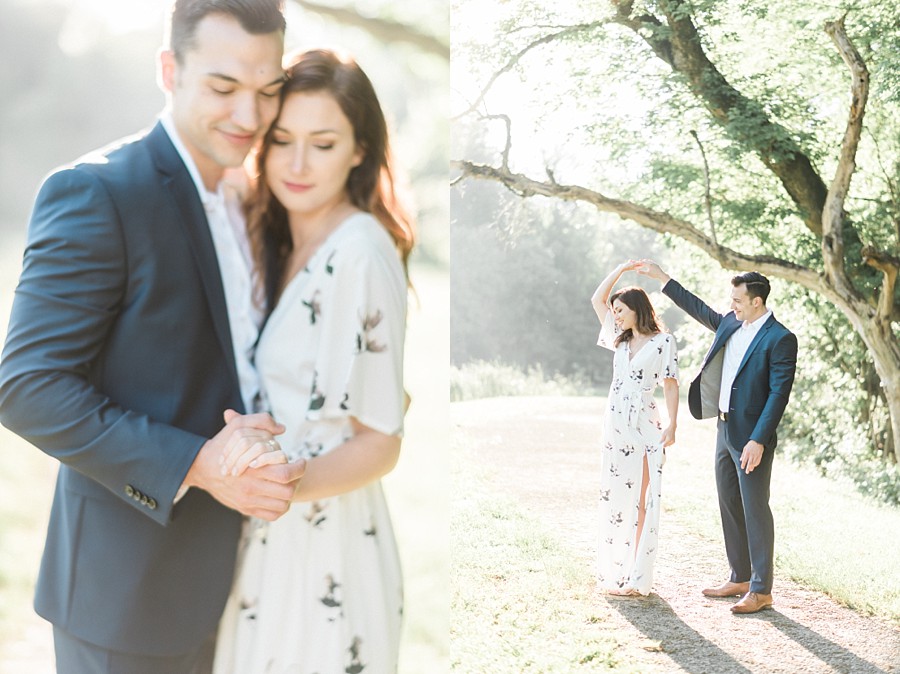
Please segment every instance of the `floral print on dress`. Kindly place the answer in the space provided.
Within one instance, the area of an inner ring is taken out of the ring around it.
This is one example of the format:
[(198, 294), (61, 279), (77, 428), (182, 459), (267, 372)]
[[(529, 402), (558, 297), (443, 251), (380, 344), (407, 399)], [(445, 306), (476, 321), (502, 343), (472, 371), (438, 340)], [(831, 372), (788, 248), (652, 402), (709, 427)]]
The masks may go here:
[[(597, 344), (614, 351), (613, 378), (610, 387), (601, 448), (600, 508), (597, 565), (597, 582), (602, 589), (634, 589), (644, 595), (650, 592), (657, 549), (661, 491), (661, 476), (666, 454), (661, 442), (662, 428), (658, 406), (653, 399), (654, 391), (665, 379), (678, 377), (677, 350), (674, 336), (658, 332), (633, 355), (628, 343), (615, 344), (618, 331), (610, 310), (605, 317)], [(645, 499), (645, 522), (637, 551), (635, 545), (641, 493), (644, 456), (647, 460), (650, 478)]]
[(301, 304), (308, 309), (310, 324), (315, 326), (317, 318), (321, 315), (321, 305), (319, 299), (320, 291), (317, 289), (313, 294), (309, 300), (302, 300)]
[[(403, 589), (395, 538), (381, 484), (377, 481), (350, 493), (295, 505), (282, 517), (253, 529), (265, 534), (244, 540), (234, 587), (221, 622), (215, 668), (215, 674), (281, 674), (297, 672), (327, 674), (397, 672)], [(262, 333), (257, 351), (257, 365), (273, 417), (288, 428), (278, 440), (290, 460), (324, 455), (352, 436), (351, 417), (385, 434), (402, 434), (404, 409), (403, 364), (407, 284), (398, 254), (384, 228), (368, 214), (357, 214), (347, 219), (309, 260), (306, 271), (289, 282)]]
[(375, 339), (370, 337), (370, 335), (380, 323), (383, 317), (382, 312), (379, 310), (372, 314), (367, 314), (360, 319), (361, 325), (361, 331), (357, 336), (357, 354), (366, 351), (376, 353), (380, 353), (387, 350), (387, 345), (378, 343)]

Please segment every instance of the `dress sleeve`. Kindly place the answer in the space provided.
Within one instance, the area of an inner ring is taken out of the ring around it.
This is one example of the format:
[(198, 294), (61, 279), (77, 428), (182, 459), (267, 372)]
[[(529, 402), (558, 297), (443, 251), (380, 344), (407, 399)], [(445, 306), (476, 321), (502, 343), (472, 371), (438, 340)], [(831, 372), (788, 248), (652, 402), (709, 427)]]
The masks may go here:
[(661, 354), (658, 379), (660, 383), (667, 378), (673, 378), (677, 380), (679, 375), (678, 368), (677, 346), (674, 336), (670, 334), (666, 334), (659, 348), (661, 349), (660, 354)]
[(616, 350), (615, 341), (620, 332), (614, 320), (612, 311), (610, 309), (606, 314), (604, 318), (598, 340), (597, 345), (614, 351)]
[(402, 435), (404, 406), (403, 363), (407, 293), (405, 276), (399, 258), (394, 251), (364, 238), (340, 243), (328, 257), (320, 307), (321, 334), (307, 416), (310, 421), (353, 417), (363, 424), (387, 435)]

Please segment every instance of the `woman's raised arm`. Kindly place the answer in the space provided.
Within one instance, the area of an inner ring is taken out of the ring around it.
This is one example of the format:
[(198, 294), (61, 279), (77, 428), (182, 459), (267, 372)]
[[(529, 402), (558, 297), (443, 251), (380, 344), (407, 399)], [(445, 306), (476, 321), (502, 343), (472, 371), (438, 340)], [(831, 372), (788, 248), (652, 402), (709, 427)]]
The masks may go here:
[(611, 272), (603, 280), (595, 291), (591, 299), (592, 304), (595, 311), (602, 326), (608, 310), (608, 300), (613, 287), (624, 272), (636, 269), (641, 263), (635, 260), (629, 260), (620, 264)]

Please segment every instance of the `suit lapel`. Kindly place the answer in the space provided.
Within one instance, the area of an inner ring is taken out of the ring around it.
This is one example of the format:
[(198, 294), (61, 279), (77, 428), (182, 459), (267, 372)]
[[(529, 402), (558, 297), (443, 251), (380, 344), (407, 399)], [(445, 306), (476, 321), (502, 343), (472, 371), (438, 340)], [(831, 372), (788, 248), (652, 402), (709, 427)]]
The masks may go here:
[(747, 349), (735, 374), (735, 379), (739, 375), (751, 354), (763, 338), (768, 329), (774, 324), (775, 320), (774, 314), (769, 317), (766, 322), (757, 332)]
[[(732, 314), (728, 314), (723, 321), (722, 327), (717, 331), (712, 345), (704, 360), (701, 370), (708, 364), (719, 350), (724, 347), (728, 340), (736, 330), (740, 327), (740, 323)], [(728, 325), (724, 322), (730, 318)]]
[(164, 176), (164, 184), (172, 196), (177, 214), (194, 256), (211, 314), (215, 332), (225, 355), (225, 359), (236, 385), (239, 381), (235, 363), (233, 346), (221, 273), (206, 214), (194, 183), (187, 169), (161, 124), (157, 123), (147, 138), (157, 168)]

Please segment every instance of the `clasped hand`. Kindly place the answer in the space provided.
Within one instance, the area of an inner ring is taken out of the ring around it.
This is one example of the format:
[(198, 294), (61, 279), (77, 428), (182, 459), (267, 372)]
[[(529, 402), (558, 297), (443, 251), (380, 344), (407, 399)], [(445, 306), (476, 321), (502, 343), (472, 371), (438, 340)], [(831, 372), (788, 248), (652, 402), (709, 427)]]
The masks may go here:
[(184, 485), (202, 488), (223, 504), (245, 515), (273, 522), (287, 512), (293, 501), (297, 485), (306, 471), (306, 462), (302, 459), (289, 463), (274, 438), (286, 430), (267, 414), (241, 415), (229, 409), (225, 414), (225, 427), (202, 446), (185, 479)]
[[(230, 475), (234, 477), (240, 476), (248, 469), (288, 462), (287, 458), (270, 431), (251, 427), (240, 432), (233, 433), (227, 442), (219, 459), (221, 467), (220, 471), (223, 476)], [(225, 415), (226, 424), (241, 416), (232, 410), (226, 410)]]

